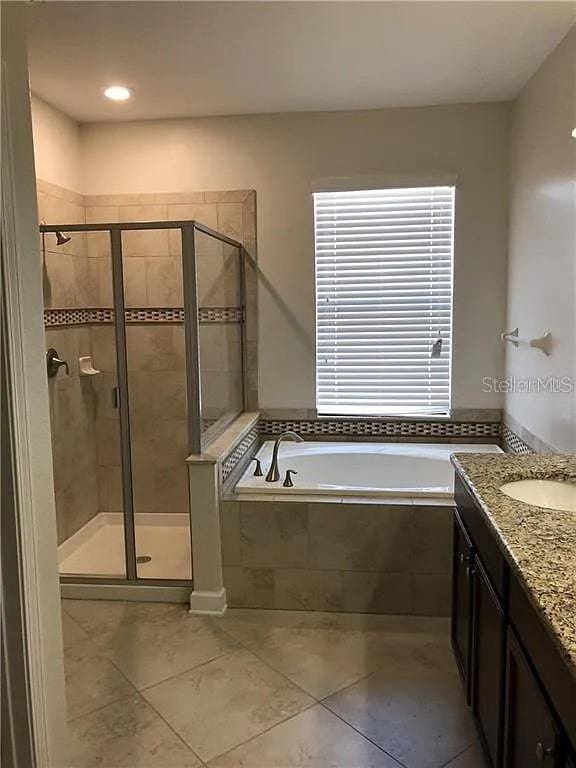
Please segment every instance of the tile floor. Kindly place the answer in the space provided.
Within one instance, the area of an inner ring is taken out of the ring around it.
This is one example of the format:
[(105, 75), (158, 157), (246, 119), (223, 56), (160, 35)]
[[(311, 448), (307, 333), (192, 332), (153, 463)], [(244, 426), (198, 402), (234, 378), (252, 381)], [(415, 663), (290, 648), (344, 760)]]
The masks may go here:
[(70, 756), (67, 768), (186, 768), (206, 765), (216, 768), (450, 768), (483, 768), (474, 730), (449, 649), (446, 620), (413, 617), (277, 611), (231, 610), (220, 620), (188, 615), (183, 605), (64, 600), (62, 604), (70, 736)]

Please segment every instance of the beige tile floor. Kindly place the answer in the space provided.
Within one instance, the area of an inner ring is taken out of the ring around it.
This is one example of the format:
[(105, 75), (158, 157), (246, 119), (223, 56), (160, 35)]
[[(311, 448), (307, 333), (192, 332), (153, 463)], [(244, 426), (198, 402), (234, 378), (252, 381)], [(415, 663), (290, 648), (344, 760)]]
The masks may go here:
[(483, 768), (471, 717), (467, 711), (450, 651), (445, 620), (413, 617), (273, 611), (231, 610), (222, 620), (190, 616), (182, 605), (66, 600), (62, 603), (71, 754), (66, 768), (187, 768), (205, 765), (220, 768)]

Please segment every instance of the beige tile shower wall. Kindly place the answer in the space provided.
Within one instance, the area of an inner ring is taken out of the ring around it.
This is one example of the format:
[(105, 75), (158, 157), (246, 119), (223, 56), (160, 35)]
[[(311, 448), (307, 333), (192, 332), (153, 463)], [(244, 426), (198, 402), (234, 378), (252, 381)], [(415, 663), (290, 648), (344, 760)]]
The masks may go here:
[[(96, 393), (93, 379), (79, 377), (78, 356), (91, 354), (91, 340), (89, 327), (64, 327), (46, 330), (46, 348), (54, 347), (62, 359), (68, 362), (70, 373), (68, 377), (62, 368), (55, 378), (48, 379), (51, 422), (57, 526), (59, 544), (99, 512), (95, 427)], [(55, 236), (47, 233), (41, 240), (41, 251), (45, 308), (62, 308), (92, 306), (97, 288), (87, 259), (85, 234), (73, 235), (71, 241), (63, 246), (57, 246)], [(83, 199), (79, 194), (39, 180), (38, 185), (39, 216), (47, 223), (82, 223), (84, 219)]]
[(69, 537), (99, 512), (96, 458), (95, 421), (96, 395), (92, 379), (79, 376), (77, 360), (81, 354), (90, 354), (90, 332), (88, 328), (58, 328), (46, 330), (46, 348), (54, 347), (62, 358), (68, 362), (70, 369), (69, 377), (61, 369), (55, 378), (48, 380), (51, 424), (58, 544)]
[[(136, 512), (188, 512), (188, 497), (185, 459), (188, 453), (184, 335), (182, 324), (146, 324), (127, 326), (127, 348), (130, 398), (134, 501)], [(251, 254), (255, 256), (255, 193), (242, 192), (95, 196), (85, 196), (87, 223), (104, 223), (195, 219), (242, 242), (246, 228)], [(123, 236), (125, 299), (127, 307), (177, 307), (183, 304), (180, 233), (168, 230), (125, 232)], [(239, 356), (239, 326), (215, 324), (201, 327), (201, 359), (203, 370), (203, 418), (216, 418), (226, 409), (234, 410), (238, 406), (241, 381), (241, 360)], [(115, 368), (113, 330), (108, 327), (93, 327), (92, 334), (95, 366), (105, 371), (97, 419), (100, 502), (102, 510), (119, 511), (122, 502), (117, 421), (117, 414), (108, 407)], [(202, 306), (220, 306), (234, 303), (229, 291), (222, 292), (226, 253), (224, 248), (205, 236), (196, 239), (202, 291), (200, 298)], [(87, 257), (95, 266), (92, 271), (98, 275), (97, 306), (112, 306), (112, 288), (108, 236), (104, 233), (88, 233)], [(253, 367), (251, 380), (255, 381), (257, 362), (254, 354), (250, 357)], [(252, 298), (251, 307), (254, 312), (257, 306)], [(256, 327), (255, 319), (251, 324), (253, 334)], [(255, 296), (254, 286), (249, 295)], [(254, 386), (252, 396), (258, 393)]]
[[(96, 277), (89, 263), (85, 233), (70, 233), (71, 241), (61, 246), (56, 245), (56, 238), (54, 234), (41, 235), (41, 252), (43, 276), (44, 307), (49, 308), (66, 308), (92, 306), (96, 298)], [(39, 219), (48, 224), (80, 224), (85, 222), (83, 199), (81, 195), (49, 183), (37, 180)]]
[(222, 553), (225, 583), (229, 606), (242, 607), (388, 613), (410, 613), (420, 615), (447, 615), (449, 610), (451, 535), (451, 511), (450, 507), (396, 506), (365, 504), (266, 502), (221, 502)]

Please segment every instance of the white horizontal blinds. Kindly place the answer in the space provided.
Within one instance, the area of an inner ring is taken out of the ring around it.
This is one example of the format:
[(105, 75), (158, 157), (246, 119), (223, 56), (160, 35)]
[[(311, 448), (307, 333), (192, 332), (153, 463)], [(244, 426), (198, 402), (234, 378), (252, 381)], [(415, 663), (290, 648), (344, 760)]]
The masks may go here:
[[(315, 193), (315, 231), (317, 322), (317, 408), (320, 413), (358, 415), (447, 413), (450, 402), (450, 361), (451, 351), (454, 188), (446, 186)], [(432, 356), (432, 348), (440, 333), (442, 344), (439, 356)]]

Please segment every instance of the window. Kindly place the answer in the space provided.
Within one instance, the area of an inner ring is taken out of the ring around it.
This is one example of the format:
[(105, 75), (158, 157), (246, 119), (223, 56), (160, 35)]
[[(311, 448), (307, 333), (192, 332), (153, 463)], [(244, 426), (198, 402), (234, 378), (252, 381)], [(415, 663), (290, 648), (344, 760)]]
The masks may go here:
[(316, 396), (318, 413), (326, 415), (423, 415), (448, 413), (450, 405), (454, 192), (452, 186), (436, 186), (315, 193), (316, 313)]

